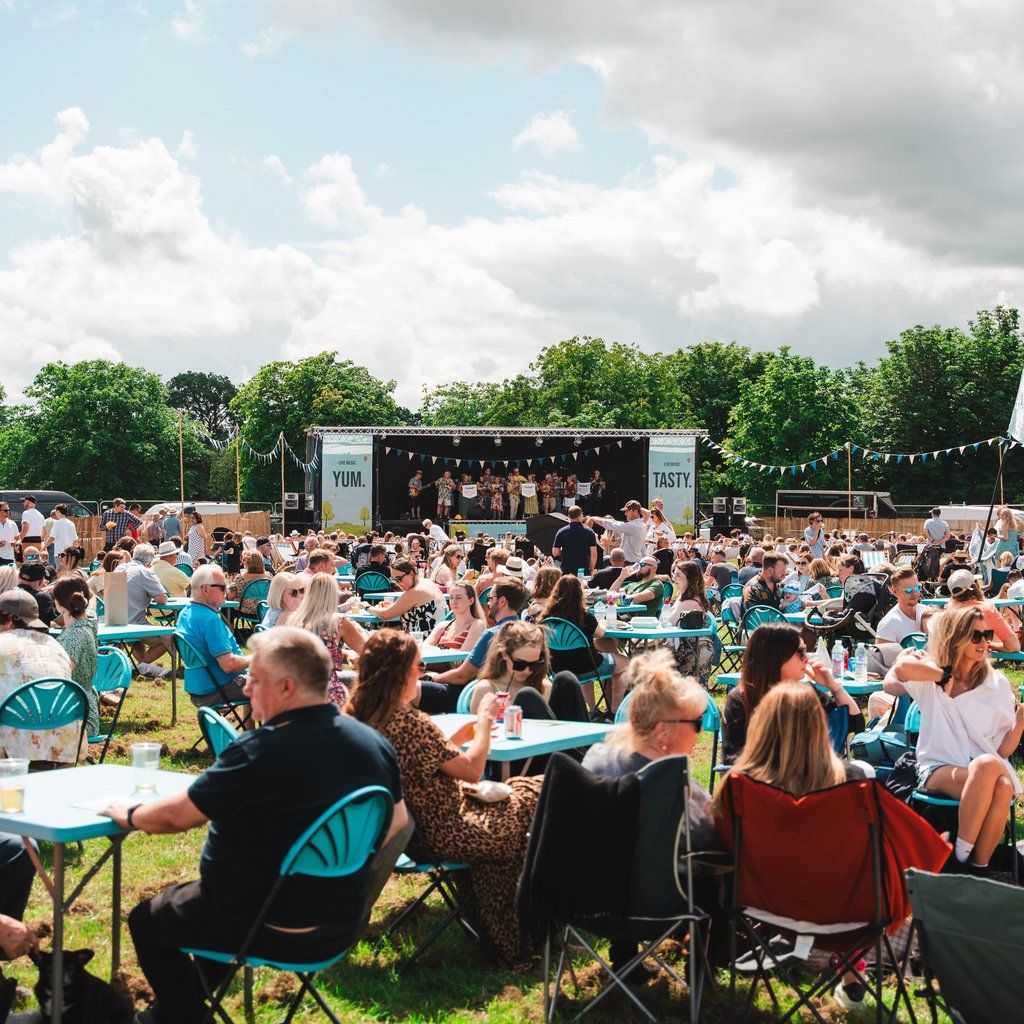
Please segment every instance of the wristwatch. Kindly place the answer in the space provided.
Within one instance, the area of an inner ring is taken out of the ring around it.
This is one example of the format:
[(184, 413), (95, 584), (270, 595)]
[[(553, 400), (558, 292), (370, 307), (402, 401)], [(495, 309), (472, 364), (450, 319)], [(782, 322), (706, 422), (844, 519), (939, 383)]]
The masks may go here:
[(136, 803), (136, 804), (129, 806), (126, 812), (126, 820), (129, 830), (135, 830), (135, 827), (133, 823), (133, 816), (136, 810), (143, 805), (140, 803)]

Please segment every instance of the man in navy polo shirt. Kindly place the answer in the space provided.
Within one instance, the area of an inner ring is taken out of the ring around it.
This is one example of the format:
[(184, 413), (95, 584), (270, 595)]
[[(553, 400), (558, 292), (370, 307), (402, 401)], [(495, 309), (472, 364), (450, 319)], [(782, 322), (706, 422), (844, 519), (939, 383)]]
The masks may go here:
[[(152, 833), (179, 833), (208, 823), (209, 829), (199, 864), (199, 880), (173, 885), (135, 907), (128, 918), (139, 964), (156, 997), (156, 1005), (135, 1018), (148, 1024), (199, 1024), (205, 1015), (200, 979), (193, 962), (181, 946), (236, 952), (278, 875), (283, 858), (294, 842), (321, 814), (346, 795), (367, 786), (384, 786), (395, 804), (392, 823), (378, 850), (407, 825), (398, 762), (391, 745), (376, 731), (341, 713), (326, 697), (333, 670), (330, 657), (319, 638), (303, 630), (283, 626), (252, 637), (253, 655), (245, 691), (261, 727), (234, 740), (186, 792), (143, 803), (116, 803), (104, 812), (123, 828)], [(359, 938), (369, 894), (366, 867), (342, 878), (291, 877), (282, 887), (254, 944), (252, 954), (288, 962), (314, 962), (335, 956)], [(224, 967), (204, 960), (203, 972), (214, 987)]]
[(236, 678), (249, 667), (250, 658), (243, 655), (236, 639), (219, 612), (226, 599), (226, 576), (218, 564), (207, 564), (196, 569), (192, 577), (192, 600), (180, 613), (176, 628), (204, 659), (205, 667), (185, 670), (185, 690), (196, 708), (222, 703), (222, 694), (233, 703), (244, 700), (242, 680)]
[(566, 510), (570, 523), (556, 533), (552, 549), (553, 558), (559, 559), (563, 575), (576, 575), (581, 568), (587, 576), (591, 576), (596, 568), (599, 548), (596, 532), (583, 524), (583, 510), (577, 505), (573, 505)]

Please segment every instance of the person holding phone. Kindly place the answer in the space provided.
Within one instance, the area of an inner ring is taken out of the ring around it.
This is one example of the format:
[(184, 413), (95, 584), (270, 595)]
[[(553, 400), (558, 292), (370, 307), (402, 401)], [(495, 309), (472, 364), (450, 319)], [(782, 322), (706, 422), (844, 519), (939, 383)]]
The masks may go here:
[(812, 558), (824, 558), (824, 540), (823, 517), (818, 513), (811, 513), (808, 517), (808, 525), (804, 532), (804, 539), (810, 549)]

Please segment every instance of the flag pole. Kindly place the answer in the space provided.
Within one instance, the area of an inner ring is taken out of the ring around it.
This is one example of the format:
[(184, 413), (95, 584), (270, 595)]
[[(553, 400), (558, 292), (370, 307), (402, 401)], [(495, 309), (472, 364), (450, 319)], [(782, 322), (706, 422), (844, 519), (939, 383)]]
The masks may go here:
[(238, 507), (238, 512), (240, 516), (242, 512), (240, 494), (240, 428), (236, 428), (235, 449), (236, 485), (236, 500)]
[(852, 514), (852, 453), (851, 443), (847, 441), (846, 445), (848, 461), (848, 530), (853, 531)]
[(1004, 439), (1000, 438), (999, 443), (1000, 453), (999, 466), (995, 486), (994, 486), (984, 530), (981, 540), (981, 555), (984, 555), (987, 533), (992, 521), (996, 498), (997, 494), (1001, 494), (1003, 474), (1005, 464)]
[(184, 492), (183, 447), (183, 410), (179, 408), (178, 412), (179, 426), (179, 478), (181, 509), (179, 515), (184, 518)]
[(284, 451), (285, 440), (283, 430), (279, 437), (279, 441), (281, 469), (281, 533), (283, 538), (286, 532), (285, 527), (285, 449)]

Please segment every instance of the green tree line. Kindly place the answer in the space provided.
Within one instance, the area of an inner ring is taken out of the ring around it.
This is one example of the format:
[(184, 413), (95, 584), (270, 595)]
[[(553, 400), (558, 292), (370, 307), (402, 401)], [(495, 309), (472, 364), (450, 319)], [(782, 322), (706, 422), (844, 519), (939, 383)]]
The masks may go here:
[[(784, 346), (773, 352), (756, 351), (736, 341), (706, 341), (665, 353), (647, 353), (630, 344), (577, 336), (544, 348), (526, 372), (499, 382), (454, 381), (425, 391), (419, 409), (402, 408), (395, 399), (396, 381), (376, 379), (367, 369), (328, 351), (296, 361), (272, 361), (238, 386), (224, 376), (193, 370), (165, 380), (144, 369), (101, 360), (44, 365), (26, 391), (26, 402), (11, 403), (0, 389), (0, 488), (55, 488), (89, 501), (121, 494), (158, 500), (178, 494), (178, 410), (184, 410), (185, 491), (194, 498), (233, 500), (236, 491), (234, 448), (217, 451), (199, 437), (193, 425), (221, 439), (237, 424), (255, 451), (271, 451), (281, 432), (301, 458), (310, 425), (557, 427), (644, 429), (700, 427), (729, 450), (754, 461), (785, 464), (809, 461), (850, 441), (884, 451), (904, 452), (942, 449), (1004, 432), (1024, 365), (1024, 338), (1017, 309), (997, 307), (979, 312), (966, 328), (914, 325), (886, 343), (885, 353), (873, 363), (833, 369)], [(854, 488), (886, 490), (901, 504), (982, 500), (989, 495), (998, 453), (992, 450), (913, 464), (854, 459)], [(783, 479), (738, 466), (701, 447), (701, 501), (721, 492), (743, 495), (759, 505), (773, 506), (776, 487), (846, 488), (846, 459)], [(242, 500), (273, 501), (280, 493), (280, 466), (264, 466), (242, 456)], [(1018, 499), (1020, 474), (1009, 468), (1006, 477), (1007, 499)], [(301, 472), (286, 462), (286, 488), (302, 490)]]

